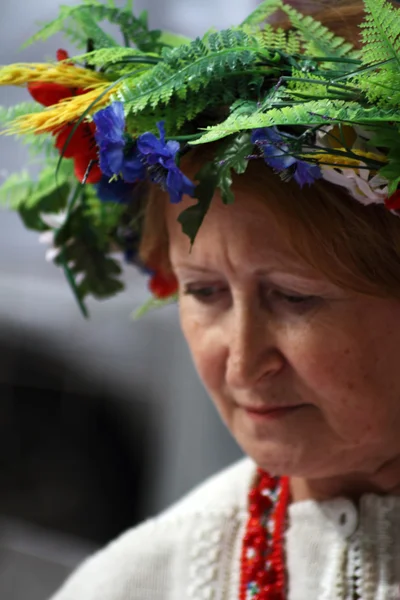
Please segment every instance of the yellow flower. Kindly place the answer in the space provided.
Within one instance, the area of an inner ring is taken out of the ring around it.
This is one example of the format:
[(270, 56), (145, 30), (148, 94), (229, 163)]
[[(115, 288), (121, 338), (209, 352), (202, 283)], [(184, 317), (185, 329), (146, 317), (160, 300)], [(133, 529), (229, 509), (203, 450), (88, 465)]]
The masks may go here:
[(69, 87), (82, 88), (93, 88), (103, 84), (107, 81), (106, 77), (92, 70), (82, 68), (61, 62), (62, 63), (19, 63), (6, 66), (0, 68), (0, 85), (8, 85), (21, 86), (29, 83), (38, 82), (44, 82), (55, 83)]
[[(387, 158), (383, 156), (383, 155), (352, 148), (352, 153), (358, 156), (359, 159), (346, 156), (342, 156), (334, 154), (329, 154), (329, 152), (304, 154), (300, 157), (305, 160), (311, 160), (323, 163), (330, 163), (339, 167), (358, 168), (363, 162), (363, 158), (374, 160), (381, 162), (387, 162)], [(337, 148), (345, 153), (349, 151), (344, 148)]]
[(110, 90), (105, 93), (110, 84), (107, 82), (100, 85), (84, 94), (65, 99), (57, 104), (51, 106), (38, 113), (34, 113), (22, 116), (12, 122), (4, 133), (13, 135), (33, 132), (38, 134), (53, 131), (59, 127), (71, 122), (75, 121), (80, 118), (94, 101), (98, 99), (88, 114), (90, 115), (109, 104), (111, 96), (115, 91), (114, 89)]

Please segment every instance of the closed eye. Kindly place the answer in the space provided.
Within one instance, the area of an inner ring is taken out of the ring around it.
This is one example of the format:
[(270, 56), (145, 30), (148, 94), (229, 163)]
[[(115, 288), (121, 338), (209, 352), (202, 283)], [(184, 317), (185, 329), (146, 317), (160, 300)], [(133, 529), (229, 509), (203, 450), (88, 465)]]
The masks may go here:
[(305, 311), (312, 310), (317, 307), (322, 300), (320, 297), (313, 295), (306, 295), (285, 293), (279, 290), (271, 290), (267, 295), (267, 302), (270, 307), (279, 310), (283, 310), (304, 313)]
[(284, 301), (290, 304), (300, 304), (312, 301), (317, 297), (309, 295), (301, 295), (287, 294), (277, 291), (275, 291), (270, 295), (280, 300)]
[(183, 293), (186, 295), (190, 295), (201, 301), (205, 302), (210, 301), (214, 299), (219, 296), (223, 292), (223, 288), (216, 286), (212, 286), (214, 285), (199, 287), (195, 287), (189, 284), (184, 287)]

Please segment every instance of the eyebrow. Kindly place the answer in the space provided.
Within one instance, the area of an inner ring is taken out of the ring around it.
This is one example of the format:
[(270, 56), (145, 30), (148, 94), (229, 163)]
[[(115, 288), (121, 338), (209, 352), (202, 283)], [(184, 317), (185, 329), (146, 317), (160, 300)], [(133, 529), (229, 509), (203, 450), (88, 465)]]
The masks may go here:
[[(316, 276), (312, 277), (310, 273), (305, 271), (305, 269), (300, 269), (296, 268), (292, 271), (288, 270), (283, 270), (276, 267), (268, 268), (261, 268), (257, 269), (252, 273), (256, 276), (262, 276), (268, 278), (276, 274), (292, 277), (300, 277), (304, 280), (313, 281), (319, 281)], [(172, 265), (177, 269), (192, 271), (195, 271), (200, 273), (220, 275), (220, 273), (213, 269), (184, 262), (179, 262), (175, 265)]]

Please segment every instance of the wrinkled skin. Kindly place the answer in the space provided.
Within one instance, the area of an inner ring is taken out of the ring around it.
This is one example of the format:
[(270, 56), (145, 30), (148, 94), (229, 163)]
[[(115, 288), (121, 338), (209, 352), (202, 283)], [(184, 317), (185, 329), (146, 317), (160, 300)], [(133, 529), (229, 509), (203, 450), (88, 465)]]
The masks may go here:
[[(372, 489), (396, 493), (400, 478), (400, 372), (399, 364), (400, 334), (400, 302), (394, 299), (375, 298), (339, 288), (302, 261), (290, 246), (265, 205), (257, 197), (237, 190), (234, 205), (226, 207), (216, 198), (191, 251), (176, 219), (183, 206), (167, 206), (167, 220), (170, 237), (170, 260), (179, 282), (181, 324), (199, 374), (224, 422), (245, 452), (260, 466), (273, 474), (291, 475), (294, 498), (300, 499), (309, 497), (324, 498), (341, 493), (358, 494)], [(266, 409), (292, 407), (292, 410), (275, 412), (278, 417), (256, 418), (247, 411), (248, 407)]]

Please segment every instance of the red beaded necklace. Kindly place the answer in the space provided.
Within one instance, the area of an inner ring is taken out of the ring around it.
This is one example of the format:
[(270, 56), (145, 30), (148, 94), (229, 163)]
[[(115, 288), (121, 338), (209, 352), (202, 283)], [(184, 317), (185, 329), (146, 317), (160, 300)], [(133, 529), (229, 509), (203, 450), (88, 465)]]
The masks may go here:
[(272, 477), (259, 468), (257, 479), (249, 494), (249, 517), (243, 543), (241, 559), (241, 575), (239, 600), (286, 600), (286, 580), (284, 548), (283, 538), (286, 524), (287, 510), (289, 502), (289, 485), (287, 477)]

